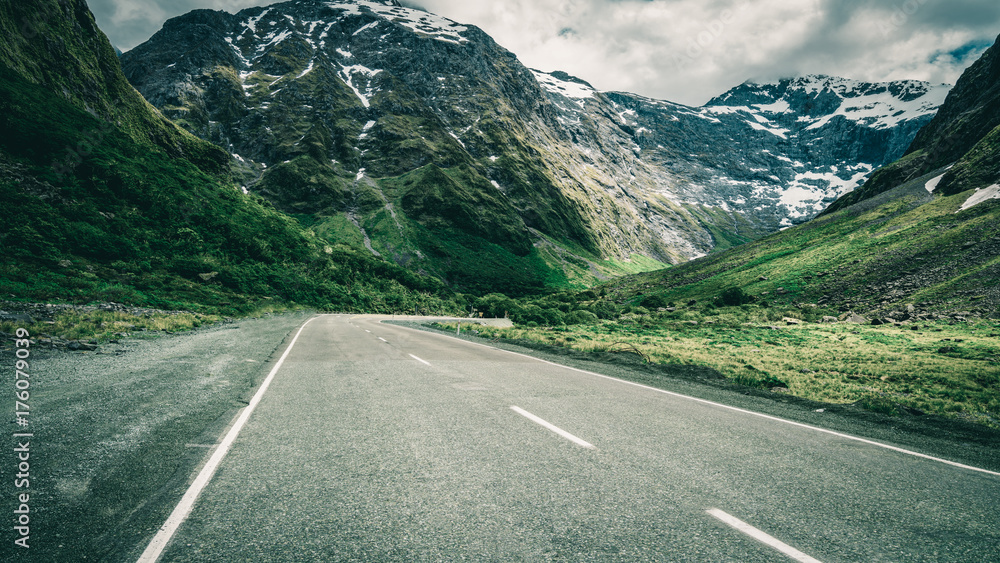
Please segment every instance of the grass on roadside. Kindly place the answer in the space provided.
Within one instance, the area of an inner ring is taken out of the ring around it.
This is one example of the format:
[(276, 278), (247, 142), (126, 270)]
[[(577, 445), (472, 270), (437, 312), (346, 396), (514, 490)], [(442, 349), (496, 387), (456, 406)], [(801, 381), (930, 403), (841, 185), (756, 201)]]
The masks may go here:
[[(90, 311), (68, 310), (56, 313), (51, 321), (36, 321), (30, 324), (8, 321), (0, 321), (0, 332), (12, 334), (19, 328), (27, 329), (32, 338), (56, 337), (69, 341), (75, 340), (105, 342), (121, 335), (135, 336), (142, 333), (171, 332), (180, 332), (193, 330), (203, 326), (221, 322), (225, 317), (215, 314), (206, 314), (190, 312), (162, 312), (136, 313), (98, 310)], [(245, 317), (256, 317), (302, 309), (281, 304), (261, 306), (248, 313)]]
[(943, 321), (897, 326), (874, 326), (839, 323), (772, 326), (771, 313), (736, 308), (711, 316), (692, 311), (660, 315), (625, 315), (616, 320), (592, 325), (540, 328), (476, 327), (482, 337), (519, 341), (525, 340), (587, 352), (634, 353), (653, 363), (707, 366), (718, 371), (735, 384), (764, 388), (827, 403), (852, 404), (886, 414), (898, 414), (905, 409), (967, 420), (1000, 428), (1000, 323), (986, 321), (953, 324)]

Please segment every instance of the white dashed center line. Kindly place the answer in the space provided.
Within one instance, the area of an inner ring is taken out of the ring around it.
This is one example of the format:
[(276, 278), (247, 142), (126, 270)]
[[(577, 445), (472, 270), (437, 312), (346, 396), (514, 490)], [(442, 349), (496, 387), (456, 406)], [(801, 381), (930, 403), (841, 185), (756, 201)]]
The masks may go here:
[(137, 563), (155, 563), (158, 559), (174, 534), (190, 513), (202, 490), (206, 487), (237, 437), (295, 345), (299, 337), (309, 323), (319, 317), (313, 317), (302, 325), (261, 385), (201, 470), (182, 498), (140, 556)]
[(735, 529), (746, 534), (759, 541), (781, 552), (795, 560), (804, 563), (821, 563), (816, 559), (803, 553), (756, 528), (718, 509), (710, 509), (706, 511), (712, 516)]
[(591, 449), (595, 449), (595, 446), (561, 429), (538, 417), (516, 406), (511, 406), (510, 409), (534, 422), (577, 444), (583, 447)]
[(430, 363), (412, 354), (409, 354), (409, 356), (417, 361), (429, 366), (431, 365)]

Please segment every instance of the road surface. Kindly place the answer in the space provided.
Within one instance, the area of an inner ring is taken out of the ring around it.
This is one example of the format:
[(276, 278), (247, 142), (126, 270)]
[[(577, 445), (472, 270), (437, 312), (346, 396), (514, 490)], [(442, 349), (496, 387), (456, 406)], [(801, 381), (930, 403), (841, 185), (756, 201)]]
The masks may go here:
[(639, 386), (437, 334), (379, 323), (379, 317), (328, 315), (314, 318), (304, 326), (238, 430), (214, 472), (205, 476), (190, 513), (166, 527), (143, 556), (149, 561), (721, 561), (1000, 561), (1000, 475), (917, 456), (839, 435)]

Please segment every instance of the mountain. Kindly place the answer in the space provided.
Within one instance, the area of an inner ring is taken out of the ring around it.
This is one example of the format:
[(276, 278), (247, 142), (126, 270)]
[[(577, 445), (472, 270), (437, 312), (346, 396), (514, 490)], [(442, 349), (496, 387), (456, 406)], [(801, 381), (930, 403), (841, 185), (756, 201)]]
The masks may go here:
[(97, 26), (85, 2), (63, 2), (54, 7), (47, 3), (38, 9), (31, 3), (4, 2), (0, 7), (0, 58), (12, 71), (34, 83), (56, 92), (73, 105), (102, 120), (112, 122), (137, 142), (152, 145), (167, 152), (170, 156), (186, 158), (208, 172), (217, 174), (228, 168), (228, 158), (223, 151), (199, 141), (164, 117), (135, 92), (123, 75), (115, 52)]
[(520, 293), (581, 278), (586, 280), (662, 263), (632, 255), (680, 259), (689, 249), (675, 251), (643, 228), (646, 222), (614, 200), (622, 195), (615, 179), (581, 184), (573, 178), (583, 173), (602, 178), (602, 154), (588, 170), (552, 167), (546, 163), (564, 153), (577, 154), (547, 110), (549, 103), (530, 71), (478, 29), (389, 2), (291, 2), (230, 13), (199, 10), (169, 21), (159, 33), (121, 58), (128, 78), (151, 102), (190, 131), (231, 151), (238, 163), (248, 190), (265, 196), (328, 239), (346, 241), (418, 271), (431, 273), (464, 290)]
[(1000, 115), (996, 107), (1000, 85), (997, 58), (1000, 48), (999, 40), (964, 73), (934, 118), (920, 130), (904, 157), (878, 170), (860, 190), (842, 197), (818, 218), (756, 241), (667, 270), (621, 279), (606, 286), (605, 293), (618, 302), (713, 302), (726, 290), (738, 289), (761, 304), (799, 308), (815, 317), (816, 311), (866, 314), (885, 320), (948, 318), (958, 322), (970, 316), (1000, 318), (1000, 152)]
[(231, 178), (229, 154), (181, 129), (143, 99), (124, 77), (114, 50), (82, 0), (39, 0), (0, 3), (0, 242), (5, 250), (0, 261), (0, 291), (17, 299), (127, 302), (158, 307), (245, 311), (274, 298), (342, 309), (382, 309), (450, 306), (450, 294), (437, 280), (417, 275), (363, 252), (324, 242), (261, 199), (243, 193)]
[(995, 43), (972, 65), (965, 71), (947, 98), (944, 105), (928, 126), (921, 130), (907, 150), (905, 157), (880, 170), (859, 190), (840, 199), (826, 211), (833, 212), (877, 195), (900, 184), (934, 171), (943, 171), (943, 176), (935, 182), (935, 191), (950, 195), (969, 189), (986, 188), (1000, 181), (1000, 172), (995, 165), (1000, 159), (1000, 51)]
[(900, 157), (919, 129), (930, 121), (948, 92), (950, 86), (913, 81), (873, 83), (816, 75), (765, 83), (744, 83), (697, 109), (620, 93), (607, 94), (624, 120), (634, 130), (645, 159), (663, 171), (664, 184), (670, 185), (676, 199), (734, 210), (770, 231), (809, 220), (840, 196), (858, 187), (873, 170)]
[(187, 130), (231, 152), (243, 187), (263, 196), (326, 239), (343, 241), (416, 271), (429, 273), (462, 290), (524, 292), (548, 286), (585, 285), (614, 275), (660, 267), (745, 242), (816, 214), (837, 196), (860, 184), (872, 169), (899, 156), (921, 125), (930, 119), (946, 88), (919, 83), (866, 84), (823, 77), (741, 86), (700, 109), (618, 93), (600, 93), (578, 77), (530, 70), (477, 28), (391, 2), (299, 0), (230, 13), (200, 9), (171, 20), (147, 42), (120, 57), (128, 80), (153, 104)]

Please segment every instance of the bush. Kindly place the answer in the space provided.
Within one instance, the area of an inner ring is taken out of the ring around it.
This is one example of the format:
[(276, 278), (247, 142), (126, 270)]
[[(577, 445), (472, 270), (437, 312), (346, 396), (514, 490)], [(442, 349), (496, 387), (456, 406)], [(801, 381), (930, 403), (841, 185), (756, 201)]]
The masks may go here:
[(588, 310), (596, 315), (599, 319), (611, 319), (617, 317), (619, 313), (619, 307), (614, 303), (607, 301), (600, 301), (588, 307)]
[(670, 306), (666, 300), (661, 295), (647, 295), (640, 301), (639, 305), (648, 309), (653, 310)]
[(716, 306), (738, 306), (751, 303), (755, 301), (757, 297), (747, 294), (741, 287), (732, 287), (725, 290), (719, 295), (716, 298), (714, 302)]
[(599, 320), (596, 314), (586, 310), (578, 310), (570, 313), (565, 317), (565, 323), (569, 325), (580, 324), (596, 324)]
[(528, 304), (512, 315), (512, 320), (516, 323), (530, 326), (530, 323), (535, 323), (536, 326), (554, 326), (564, 324), (565, 318), (563, 313), (557, 309), (546, 309), (534, 304)]
[(477, 310), (483, 312), (487, 317), (502, 318), (508, 315), (514, 315), (519, 306), (514, 300), (501, 293), (492, 293), (475, 300), (474, 305)]

